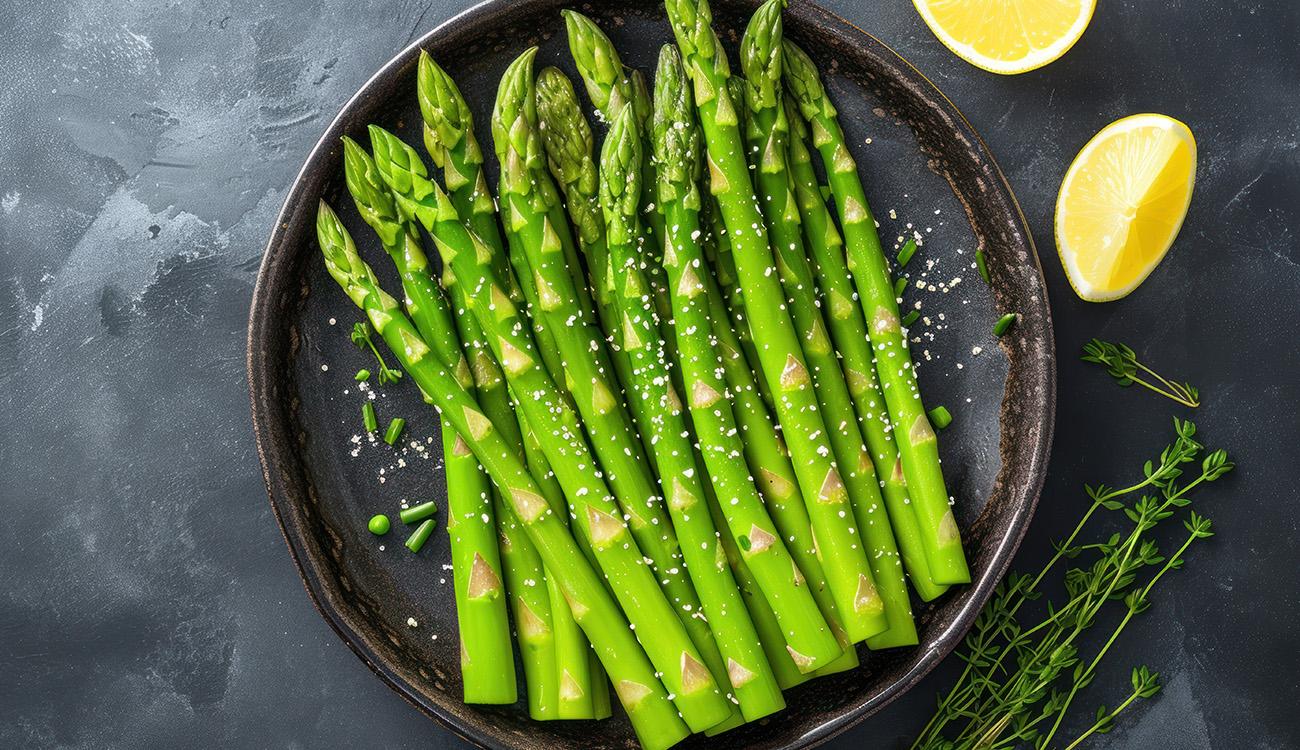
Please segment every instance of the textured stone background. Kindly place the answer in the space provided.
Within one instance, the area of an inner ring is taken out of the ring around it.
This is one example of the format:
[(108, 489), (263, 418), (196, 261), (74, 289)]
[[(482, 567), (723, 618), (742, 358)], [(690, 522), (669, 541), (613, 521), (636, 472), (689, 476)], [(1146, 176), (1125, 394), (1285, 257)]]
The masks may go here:
[[(468, 747), (399, 699), (354, 657), (316, 614), (289, 559), (265, 497), (248, 412), (243, 340), (248, 304), (266, 236), (294, 173), (330, 118), (369, 75), (412, 39), (470, 4), (461, 0), (195, 0), (8, 0), (0, 5), (0, 393), (0, 714), (0, 747)], [(1047, 488), (1018, 564), (1030, 567), (1079, 513), (1082, 481), (1118, 483), (1167, 438), (1171, 405), (1149, 394), (1118, 389), (1100, 372), (1073, 360), (1080, 343), (1093, 335), (1124, 340), (1162, 369), (1202, 386), (1205, 403), (1194, 415), (1206, 442), (1232, 451), (1240, 470), (1200, 497), (1219, 534), (1201, 547), (1116, 647), (1111, 668), (1088, 691), (1075, 724), (1126, 692), (1128, 666), (1143, 662), (1162, 673), (1165, 692), (1132, 710), (1094, 747), (1157, 750), (1300, 747), (1297, 566), (1295, 489), (1300, 482), (1295, 294), (1300, 287), (1296, 197), (1300, 188), (1300, 7), (1293, 3), (1103, 0), (1090, 29), (1070, 53), (1044, 70), (1010, 79), (982, 73), (951, 55), (934, 39), (906, 0), (828, 0), (828, 6), (899, 51), (944, 90), (981, 133), (1015, 189), (1038, 241), (1052, 297), (1061, 364), (1056, 446)], [(1123, 302), (1089, 306), (1074, 298), (1054, 257), (1051, 215), (1060, 179), (1077, 150), (1108, 121), (1147, 110), (1184, 119), (1199, 139), (1197, 194), (1178, 244), (1148, 284)], [(897, 748), (917, 733), (954, 670), (950, 663), (905, 697), (831, 744), (833, 748)]]

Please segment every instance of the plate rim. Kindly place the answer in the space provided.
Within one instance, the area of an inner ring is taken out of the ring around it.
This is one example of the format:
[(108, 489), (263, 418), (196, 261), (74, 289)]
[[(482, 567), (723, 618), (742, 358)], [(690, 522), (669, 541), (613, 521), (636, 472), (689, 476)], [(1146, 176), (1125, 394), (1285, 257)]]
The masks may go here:
[[(297, 570), (316, 610), (358, 658), (408, 703), (466, 741), (480, 747), (501, 738), (477, 737), (478, 727), (466, 726), (424, 701), (331, 603), (321, 571), (303, 542), (304, 526), (287, 491), (288, 473), (297, 462), (267, 448), (277, 430), (292, 434), (281, 422), (273, 375), (263, 343), (276, 333), (270, 324), (277, 321), (275, 292), (286, 295), (291, 289), (272, 288), (279, 265), (292, 264), (293, 248), (285, 242), (298, 233), (292, 224), (304, 201), (314, 202), (319, 196), (302, 194), (329, 155), (367, 100), (381, 93), (387, 81), (415, 63), (420, 50), (462, 26), (475, 25), (499, 10), (555, 0), (483, 0), (437, 24), (390, 58), (345, 102), (310, 151), (287, 192), (264, 252), (251, 300), (247, 340), (247, 366), (256, 445), (270, 504)], [(1041, 494), (1054, 435), (1057, 385), (1054, 327), (1041, 260), (1021, 206), (990, 150), (960, 110), (930, 79), (887, 44), (851, 22), (809, 0), (793, 0), (787, 14), (805, 13), (821, 17), (820, 29), (857, 48), (874, 44), (901, 69), (915, 76), (914, 83), (934, 97), (979, 154), (992, 187), (1013, 214), (1013, 228), (1018, 229), (1029, 256), (1020, 263), (1033, 263), (1043, 302), (1047, 372), (1042, 399), (1033, 403), (1038, 430), (1022, 502), (1013, 510), (1009, 528), (992, 554), (992, 564), (960, 594), (968, 600), (952, 623), (900, 678), (875, 696), (797, 738), (787, 748), (817, 747), (850, 729), (912, 688), (956, 648), (1011, 562), (1030, 525)], [(758, 0), (730, 0), (753, 8)], [(491, 746), (514, 747), (506, 743)]]

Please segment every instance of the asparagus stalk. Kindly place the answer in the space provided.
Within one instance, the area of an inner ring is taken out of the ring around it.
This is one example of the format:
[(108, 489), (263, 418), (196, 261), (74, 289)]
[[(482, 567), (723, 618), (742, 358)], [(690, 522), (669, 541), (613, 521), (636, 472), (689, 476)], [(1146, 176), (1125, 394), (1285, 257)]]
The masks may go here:
[[(460, 639), (463, 695), (467, 703), (515, 703), (517, 694), (505, 593), (488, 477), (450, 424), (442, 419), (442, 436), (448, 495), (447, 527), (449, 532)], [(390, 194), (375, 173), (373, 162), (353, 140), (345, 137), (345, 177), (348, 188), (363, 219), (375, 230), (387, 254), (393, 259), (401, 278), (407, 311), (439, 360), (456, 375), (462, 387), (472, 390), (473, 381), (446, 304), (429, 273), (427, 260), (413, 226), (399, 218)], [(530, 715), (541, 719), (554, 717), (556, 688), (553, 666), (554, 648), (548, 633), (526, 633), (520, 628), (520, 641), (529, 685)], [(543, 595), (531, 604), (541, 622), (549, 618), (550, 601)], [(521, 567), (538, 561), (510, 560)]]
[[(515, 415), (523, 431), (524, 449), (528, 468), (537, 481), (553, 510), (564, 509), (556, 512), (568, 526), (571, 513), (566, 508), (563, 492), (552, 470), (535, 432), (528, 423), (522, 411), (515, 411)], [(593, 718), (599, 719), (608, 718), (611, 714), (609, 691), (609, 680), (594, 650), (588, 647), (587, 652), (589, 666), (588, 671), (592, 694)], [(593, 569), (600, 571), (599, 563), (587, 537), (581, 533), (574, 533), (575, 541)], [(602, 579), (607, 589), (613, 595), (607, 579)], [(556, 578), (548, 576), (548, 585)], [(560, 500), (557, 507), (556, 496)], [(552, 488), (558, 489), (558, 494)]]
[[(482, 171), (482, 154), (474, 135), (472, 115), (455, 82), (422, 50), (417, 71), (417, 90), (424, 126), (423, 130), (425, 146), (436, 162), (443, 167), (453, 205), (462, 216), (468, 217), (469, 226), (498, 251), (492, 254), (496, 272), (513, 300), (523, 302), (523, 291), (507, 263), (497, 220), (495, 201)], [(543, 360), (554, 378), (562, 371), (550, 329), (541, 324), (538, 331), (539, 340), (543, 342)], [(572, 652), (576, 642), (568, 623), (571, 614), (558, 607), (554, 613), (557, 620), (557, 639), (563, 631), (570, 644), (565, 651)], [(559, 708), (560, 718), (583, 718), (586, 710), (582, 700), (571, 701), (561, 698)], [(509, 411), (509, 397), (503, 385), (489, 398), (485, 397), (488, 408)], [(562, 659), (557, 665), (562, 683), (567, 669), (581, 690), (580, 667)], [(476, 329), (477, 325), (462, 300), (457, 300), (458, 320)], [(607, 687), (603, 678), (590, 686), (598, 701), (608, 702)], [(457, 299), (457, 285), (449, 282), (446, 286)], [(483, 343), (481, 351), (490, 358), (490, 349)], [(515, 422), (513, 416), (507, 420), (502, 412), (502, 421)], [(497, 378), (495, 384), (503, 384), (503, 379)]]
[[(489, 419), (498, 426), (508, 444), (526, 463), (552, 509), (566, 521), (568, 516), (563, 494), (543, 454), (527, 446), (536, 442), (536, 436), (529, 434), (527, 444), (523, 433), (532, 433), (527, 424), (520, 421), (512, 406), (503, 375), (473, 315), (469, 312), (463, 289), (454, 282), (444, 285), (451, 298), (456, 326), (470, 359), (478, 400)], [(607, 681), (603, 673), (593, 674), (593, 657), (588, 641), (578, 626), (554, 576), (543, 573), (551, 608), (551, 623), (554, 636), (555, 719), (583, 719), (600, 718), (595, 704), (608, 705)], [(533, 590), (538, 579), (536, 569), (541, 567), (540, 559), (499, 493), (494, 491), (493, 504), (502, 533), (500, 543), (504, 557), (523, 558), (519, 564), (506, 566), (508, 591)], [(512, 596), (517, 626), (527, 615), (519, 609), (525, 604), (520, 597)], [(525, 660), (526, 679), (530, 686), (530, 715), (534, 681), (544, 679), (544, 675), (529, 676), (529, 662)]]
[(745, 466), (737, 461), (743, 450), (728, 401), (718, 356), (709, 339), (714, 331), (706, 310), (707, 288), (697, 238), (700, 234), (698, 215), (701, 197), (696, 183), (702, 166), (702, 147), (685, 72), (675, 48), (667, 45), (661, 52), (656, 85), (653, 139), (659, 171), (658, 187), (669, 230), (664, 256), (677, 323), (677, 343), (687, 387), (689, 409), (699, 434), (699, 445), (717, 494), (721, 498), (727, 529), (741, 548), (744, 561), (756, 577), (775, 616), (779, 620), (789, 652), (803, 671), (812, 671), (838, 658), (842, 649), (819, 612), (809, 586), (767, 513)]
[[(532, 274), (521, 255), (513, 260), (523, 263), (512, 270), (498, 222), (496, 202), (482, 170), (483, 155), (474, 134), (472, 115), (466, 102), (454, 81), (426, 52), (421, 51), (417, 72), (417, 91), (423, 122), (423, 141), (436, 166), (444, 170), (444, 178), (452, 204), (459, 215), (465, 218), (470, 229), (493, 250), (492, 261), (495, 277), (502, 281), (504, 290), (517, 306), (536, 307), (536, 291), (531, 282)], [(553, 379), (563, 389), (563, 369), (553, 335), (545, 321), (534, 320), (533, 324), (544, 364)]]
[[(817, 673), (805, 673), (800, 670), (789, 653), (781, 626), (753, 574), (743, 560), (741, 551), (730, 533), (721, 533), (719, 539), (726, 561), (730, 567), (748, 613), (759, 635), (761, 644), (779, 687), (785, 690), (812, 679)], [(727, 523), (711, 483), (705, 483), (706, 502), (716, 527), (726, 529)]]
[[(552, 175), (560, 182), (569, 216), (577, 230), (579, 245), (587, 261), (589, 284), (592, 291), (600, 324), (612, 345), (611, 359), (619, 382), (625, 391), (631, 391), (631, 365), (623, 344), (617, 304), (613, 298), (609, 270), (609, 254), (605, 233), (605, 221), (599, 205), (597, 168), (594, 159), (594, 141), (590, 126), (582, 112), (572, 85), (566, 75), (554, 67), (547, 67), (538, 76), (536, 87), (536, 103), (540, 134)], [(650, 454), (648, 418), (639, 399), (629, 398), (625, 402), (644, 443), (645, 453)]]
[(639, 445), (634, 442), (627, 413), (609, 396), (609, 369), (596, 356), (599, 337), (577, 298), (548, 215), (536, 210), (548, 204), (550, 176), (538, 166), (541, 149), (537, 139), (532, 70), (533, 49), (516, 60), (503, 76), (493, 117), (493, 134), (502, 168), (502, 193), (519, 239), (518, 249), (526, 254), (535, 273), (543, 315), (549, 317), (566, 367), (566, 378), (609, 483), (640, 546), (650, 560), (666, 594), (677, 607), (688, 631), (711, 671), (721, 673), (722, 657), (705, 621), (695, 616), (701, 604), (685, 573), (678, 541)]
[[(638, 643), (626, 619), (576, 545), (567, 528), (540, 495), (540, 489), (496, 429), (451, 372), (434, 357), (393, 298), (379, 287), (372, 270), (359, 258), (352, 240), (332, 210), (322, 202), (317, 224), (317, 234), (328, 271), (369, 320), (426, 396), (448, 419), (500, 489), (548, 568), (555, 573), (578, 621), (591, 640), (612, 680), (641, 742), (646, 749), (665, 750), (689, 734), (645, 652)], [(648, 591), (658, 594), (652, 582)]]
[(625, 345), (633, 366), (632, 400), (644, 403), (651, 414), (652, 451), (668, 501), (673, 526), (682, 542), (683, 558), (725, 663), (725, 673), (714, 677), (731, 685), (744, 720), (753, 721), (785, 708), (785, 702), (717, 539), (718, 532), (705, 508), (702, 465), (698, 465), (681, 403), (673, 396), (664, 350), (637, 246), (641, 233), (637, 214), (641, 190), (639, 165), (644, 162), (641, 134), (632, 110), (625, 107), (612, 124), (601, 153), (600, 186), (601, 205), (609, 230), (610, 262), (618, 282), (615, 295), (622, 314)]
[[(705, 289), (704, 298), (728, 392), (731, 397), (735, 423), (739, 430), (745, 460), (773, 521), (806, 579), (819, 609), (844, 653), (815, 672), (818, 677), (858, 667), (858, 657), (840, 621), (838, 611), (816, 552), (811, 524), (789, 453), (760, 395), (762, 379), (757, 380), (744, 353), (739, 335), (728, 320), (733, 320), (717, 281), (711, 274), (700, 274)], [(706, 243), (725, 243), (725, 237), (709, 233)]]
[(860, 428), (840, 361), (830, 343), (803, 237), (800, 213), (788, 167), (789, 128), (784, 110), (781, 74), (784, 0), (768, 0), (753, 15), (741, 43), (741, 58), (746, 80), (745, 103), (749, 112), (747, 134), (755, 175), (755, 183), (774, 250), (777, 270), (795, 326), (803, 334), (801, 342), (841, 477), (854, 510), (858, 532), (867, 548), (872, 577), (883, 606), (876, 623), (884, 630), (869, 639), (877, 648), (918, 643), (903, 567), (883, 500), (877, 475)]
[[(648, 89), (640, 72), (624, 66), (612, 42), (591, 19), (575, 11), (567, 10), (561, 12), (565, 20), (570, 51), (586, 89), (601, 119), (611, 124), (626, 105), (632, 106), (644, 139), (648, 136), (651, 103)], [(661, 329), (671, 325), (670, 306), (664, 273), (659, 255), (665, 233), (664, 217), (654, 204), (654, 196), (644, 192), (638, 208), (647, 226), (649, 242), (643, 255), (647, 266), (646, 275), (652, 286), (656, 309), (661, 319)], [(655, 177), (653, 167), (647, 159), (640, 167), (643, 185), (652, 185)], [(648, 155), (651, 151), (648, 141), (643, 141), (643, 149)], [(663, 330), (665, 338), (671, 334)]]
[[(380, 174), (394, 191), (402, 215), (412, 216), (430, 230), (445, 264), (450, 265), (458, 283), (465, 286), (470, 308), (502, 366), (518, 407), (531, 426), (546, 425), (537, 435), (570, 504), (572, 514), (611, 583), (611, 587), (636, 627), (639, 636), (688, 724), (702, 731), (729, 716), (728, 705), (677, 613), (658, 586), (637, 543), (621, 519), (622, 513), (597, 469), (574, 410), (563, 401), (548, 375), (537, 366), (536, 347), (525, 321), (492, 273), (490, 248), (466, 228), (445, 194), (427, 176), (414, 150), (389, 133), (374, 142)], [(616, 674), (606, 665), (624, 703)], [(594, 645), (596, 637), (584, 627)], [(575, 609), (580, 626), (584, 619)]]
[(894, 424), (903, 472), (921, 529), (932, 580), (940, 584), (969, 583), (970, 576), (940, 465), (936, 437), (921, 400), (904, 331), (900, 324), (893, 281), (854, 161), (837, 118), (837, 112), (827, 96), (814, 65), (806, 53), (788, 40), (784, 42), (784, 76), (786, 89), (811, 127), (814, 144), (822, 156), (844, 233), (849, 267), (867, 318), (878, 377)]
[[(555, 576), (547, 574), (546, 579), (547, 589), (554, 606), (556, 657), (559, 685), (558, 714), (561, 719), (607, 718), (610, 714), (608, 679), (580, 627), (576, 634), (569, 628), (578, 626)], [(563, 491), (555, 477), (534, 432), (521, 412), (514, 412), (507, 400), (505, 417), (517, 421), (521, 429), (525, 461), (551, 509), (568, 525), (569, 513)], [(594, 569), (599, 569), (594, 553), (582, 535), (576, 533), (575, 540)], [(491, 407), (484, 403), (484, 412), (497, 424)], [(465, 308), (465, 317), (473, 321), (473, 315)]]
[[(827, 306), (831, 337), (840, 356), (861, 427), (878, 476), (882, 478), (882, 494), (904, 565), (915, 590), (924, 601), (932, 601), (949, 588), (931, 580), (920, 527), (910, 500), (898, 450), (893, 441), (892, 427), (876, 373), (865, 318), (855, 300), (856, 295), (846, 263), (842, 240), (825, 202), (806, 146), (807, 128), (791, 97), (786, 96), (785, 103), (790, 130), (789, 166), (808, 244), (815, 262), (817, 278)], [(867, 522), (859, 515), (860, 526)]]
[[(754, 304), (747, 307), (752, 335), (763, 344), (759, 349), (762, 370), (776, 398), (779, 419), (792, 454), (828, 582), (850, 640), (856, 642), (883, 630), (876, 620), (882, 608), (863, 546), (850, 517), (853, 512), (830, 450), (826, 432), (793, 322), (784, 306)], [(727, 89), (728, 62), (710, 25), (711, 16), (706, 2), (693, 0), (667, 0), (668, 14), (695, 88), (695, 97), (707, 143), (711, 189), (719, 200), (746, 299), (779, 300), (784, 296), (779, 282), (772, 274), (773, 259), (744, 155), (735, 106)]]

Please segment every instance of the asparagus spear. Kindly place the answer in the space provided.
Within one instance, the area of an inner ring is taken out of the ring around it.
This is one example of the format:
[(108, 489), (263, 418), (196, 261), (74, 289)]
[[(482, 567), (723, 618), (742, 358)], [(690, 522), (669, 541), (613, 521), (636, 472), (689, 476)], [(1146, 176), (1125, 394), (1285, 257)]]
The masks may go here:
[[(665, 750), (689, 734), (654, 669), (621, 612), (559, 518), (549, 508), (531, 476), (475, 402), (447, 368), (437, 361), (394, 299), (379, 287), (372, 270), (359, 258), (352, 240), (332, 210), (322, 202), (317, 221), (317, 235), (328, 271), (358, 307), (362, 308), (375, 328), (425, 395), (448, 419), (500, 489), (548, 568), (556, 575), (578, 621), (592, 641), (645, 749)], [(658, 593), (651, 582), (648, 590)]]
[[(469, 311), (462, 286), (447, 282), (444, 286), (451, 298), (456, 326), (470, 359), (479, 402), (488, 418), (497, 425), (508, 444), (526, 463), (552, 509), (566, 521), (568, 514), (563, 493), (540, 449), (529, 450), (537, 440), (526, 423), (521, 421), (513, 409), (504, 378), (477, 322)], [(601, 717), (596, 705), (608, 706), (607, 680), (593, 657), (588, 641), (578, 626), (554, 576), (544, 572), (543, 577), (551, 606), (551, 626), (554, 637), (554, 670), (530, 675), (530, 662), (525, 658), (526, 679), (529, 685), (530, 715), (534, 713), (532, 704), (533, 684), (553, 674), (556, 687), (555, 719), (588, 719)], [(538, 578), (536, 569), (541, 567), (540, 559), (499, 493), (494, 490), (493, 503), (501, 533), (502, 559), (523, 561), (505, 566), (508, 591), (532, 591)], [(524, 604), (520, 597), (513, 596), (517, 624), (526, 616), (519, 608)], [(524, 433), (530, 433), (526, 443)]]
[[(607, 678), (586, 637), (578, 626), (568, 602), (554, 575), (547, 574), (545, 578), (548, 593), (553, 603), (556, 661), (558, 676), (558, 718), (565, 719), (607, 718), (610, 714)], [(555, 477), (533, 430), (521, 413), (514, 412), (507, 398), (500, 421), (517, 421), (521, 429), (525, 462), (552, 511), (568, 525), (569, 513), (563, 491)], [(595, 556), (580, 533), (574, 538), (593, 568), (599, 569)], [(501, 424), (492, 407), (480, 398), (485, 414), (496, 424)], [(463, 317), (477, 324), (468, 308), (463, 308)]]
[(941, 584), (969, 583), (970, 575), (939, 462), (937, 440), (921, 400), (905, 336), (899, 320), (893, 282), (855, 164), (837, 118), (837, 112), (825, 92), (814, 64), (805, 52), (789, 41), (784, 42), (784, 77), (787, 90), (812, 128), (813, 142), (822, 156), (844, 232), (849, 267), (868, 319), (869, 335), (875, 351), (876, 371), (899, 438), (896, 443), (915, 512), (924, 533), (923, 540), (933, 582)]
[[(505, 372), (517, 405), (530, 425), (546, 425), (536, 434), (565, 493), (581, 534), (585, 536), (616, 594), (689, 725), (702, 730), (724, 720), (729, 714), (727, 703), (673, 606), (658, 586), (637, 542), (620, 519), (623, 514), (597, 469), (574, 410), (563, 401), (548, 375), (537, 366), (536, 348), (524, 319), (491, 273), (491, 249), (465, 227), (444, 192), (428, 179), (415, 151), (391, 134), (376, 129), (382, 136), (374, 144), (380, 174), (394, 191), (400, 212), (421, 222), (432, 234), (445, 264), (450, 265), (458, 283), (465, 286), (470, 307)], [(595, 645), (593, 633), (586, 632)]]
[[(817, 673), (803, 673), (798, 667), (787, 649), (782, 628), (753, 574), (745, 564), (735, 540), (730, 533), (721, 533), (719, 539), (726, 561), (730, 567), (746, 608), (753, 623), (778, 685), (783, 690), (796, 686), (813, 678)], [(726, 529), (727, 523), (711, 483), (705, 483), (706, 501), (716, 527)]]
[(784, 0), (767, 0), (752, 17), (741, 43), (741, 59), (746, 78), (745, 103), (749, 112), (747, 134), (755, 175), (755, 182), (774, 251), (778, 273), (795, 326), (803, 334), (801, 342), (841, 477), (854, 510), (858, 532), (866, 546), (873, 580), (883, 606), (878, 622), (885, 631), (870, 637), (874, 648), (917, 644), (917, 639), (903, 567), (880, 490), (880, 484), (861, 431), (841, 364), (831, 345), (803, 239), (799, 207), (794, 196), (787, 155), (789, 131), (784, 109), (781, 75)]
[[(582, 112), (572, 85), (566, 75), (554, 67), (547, 67), (538, 76), (536, 87), (536, 104), (540, 133), (552, 175), (559, 181), (569, 215), (577, 230), (579, 245), (587, 261), (589, 284), (592, 291), (600, 324), (612, 345), (611, 360), (622, 388), (629, 393), (632, 376), (630, 360), (624, 351), (617, 305), (612, 295), (604, 218), (599, 205), (597, 168), (593, 158), (594, 143), (590, 126)], [(644, 444), (645, 452), (650, 454), (648, 418), (639, 399), (627, 398), (626, 403)]]
[[(776, 398), (779, 419), (784, 430), (812, 524), (827, 580), (851, 642), (861, 640), (883, 630), (877, 619), (882, 603), (873, 583), (866, 553), (850, 518), (853, 511), (831, 455), (826, 432), (793, 322), (784, 306), (752, 304), (747, 307), (754, 339), (763, 343), (759, 350), (762, 369)], [(729, 68), (719, 41), (710, 26), (711, 18), (707, 3), (702, 0), (667, 0), (668, 14), (695, 88), (695, 97), (706, 139), (711, 189), (718, 197), (746, 299), (779, 300), (784, 296), (778, 280), (772, 276), (773, 259), (745, 159), (735, 106), (727, 89)]]
[(718, 356), (709, 339), (714, 330), (706, 311), (707, 288), (698, 243), (700, 194), (696, 183), (701, 169), (702, 145), (694, 115), (691, 94), (680, 58), (673, 47), (667, 45), (661, 52), (656, 84), (653, 138), (659, 170), (659, 197), (666, 213), (669, 234), (664, 255), (678, 325), (676, 341), (687, 386), (689, 408), (699, 434), (699, 444), (716, 492), (721, 498), (727, 529), (739, 544), (745, 562), (756, 577), (783, 632), (791, 655), (804, 672), (816, 669), (838, 658), (842, 650), (820, 613), (804, 577), (766, 511), (743, 464), (735, 461), (744, 451), (728, 404)]
[(532, 72), (534, 49), (521, 55), (503, 76), (493, 116), (493, 134), (502, 168), (502, 193), (519, 240), (517, 250), (525, 252), (535, 273), (543, 315), (548, 316), (565, 362), (566, 376), (601, 464), (639, 545), (650, 560), (666, 594), (675, 603), (690, 635), (711, 670), (721, 674), (722, 658), (706, 622), (695, 616), (701, 604), (683, 569), (678, 541), (639, 446), (634, 442), (627, 413), (609, 396), (609, 368), (597, 358), (599, 337), (578, 300), (548, 215), (536, 210), (548, 202), (550, 178), (538, 163), (541, 150), (537, 137)]
[[(918, 520), (912, 507), (897, 448), (893, 442), (892, 427), (876, 373), (865, 320), (855, 300), (856, 295), (846, 263), (842, 240), (824, 200), (806, 145), (807, 127), (790, 97), (786, 96), (785, 103), (790, 130), (789, 165), (807, 241), (816, 265), (817, 278), (827, 304), (830, 333), (842, 361), (858, 418), (878, 476), (883, 478), (882, 493), (904, 565), (914, 588), (923, 600), (931, 601), (946, 591), (948, 587), (931, 580)], [(867, 522), (859, 516), (860, 525)]]
[[(651, 106), (649, 92), (640, 71), (625, 67), (611, 41), (591, 19), (575, 11), (567, 10), (561, 12), (565, 20), (570, 51), (586, 89), (601, 119), (611, 124), (624, 107), (630, 104), (635, 112), (643, 138), (647, 138)], [(661, 333), (670, 339), (671, 309), (660, 252), (665, 234), (664, 217), (654, 204), (654, 196), (644, 191), (639, 207), (648, 235), (647, 247), (643, 255), (646, 265), (646, 275), (652, 286), (653, 297), (660, 320)], [(655, 178), (653, 167), (647, 160), (640, 166), (642, 185), (652, 185)], [(648, 141), (643, 141), (643, 149), (648, 155), (651, 151)]]
[[(472, 115), (454, 80), (422, 50), (419, 60), (417, 75), (417, 91), (423, 122), (423, 139), (427, 150), (436, 165), (442, 168), (452, 204), (460, 216), (465, 218), (470, 229), (493, 250), (492, 260), (495, 277), (502, 281), (504, 289), (514, 304), (536, 306), (536, 291), (531, 282), (532, 274), (521, 255), (515, 259), (524, 265), (512, 271), (498, 224), (496, 202), (482, 170), (483, 155), (474, 134)], [(541, 357), (550, 375), (563, 391), (563, 370), (553, 335), (545, 321), (533, 320)]]
[[(515, 703), (517, 694), (505, 593), (488, 477), (449, 423), (442, 419), (442, 434), (448, 495), (447, 525), (450, 536), (458, 624), (461, 641), (463, 695), (467, 703)], [(344, 138), (346, 183), (360, 214), (375, 231), (399, 271), (407, 310), (425, 340), (435, 349), (435, 354), (467, 390), (473, 387), (470, 370), (455, 333), (445, 301), (429, 275), (427, 259), (413, 227), (398, 217), (391, 195), (374, 172), (373, 162), (353, 140)], [(537, 719), (554, 718), (556, 691), (553, 644), (548, 630), (519, 628), (519, 638), (528, 677), (529, 687), (530, 715)], [(546, 595), (534, 598), (527, 592), (537, 622), (550, 620), (550, 604)], [(535, 553), (531, 560), (518, 558), (508, 561), (523, 568), (533, 563), (533, 573), (541, 573)]]
[[(424, 142), (435, 163), (443, 167), (452, 203), (461, 215), (468, 217), (469, 226), (498, 251), (492, 255), (496, 272), (513, 300), (520, 304), (524, 300), (523, 291), (507, 263), (498, 226), (495, 202), (482, 171), (482, 154), (474, 135), (472, 116), (454, 81), (422, 50), (417, 69), (417, 92), (422, 114)], [(541, 324), (537, 333), (543, 344), (543, 359), (553, 378), (562, 373), (551, 332)], [(576, 640), (568, 623), (571, 614), (556, 607), (557, 635), (563, 630), (570, 652), (576, 649)], [(582, 718), (586, 711), (583, 700), (571, 701), (561, 697), (559, 708), (560, 718)], [(484, 395), (488, 408), (509, 411), (509, 397), (503, 386)], [(601, 705), (608, 702), (608, 690), (603, 676), (591, 682), (590, 691)], [(557, 665), (563, 682), (566, 669), (581, 688), (580, 667), (561, 659)], [(461, 313), (456, 320), (476, 329), (477, 325), (461, 299), (455, 304)], [(458, 286), (447, 282), (446, 287), (456, 300)], [(490, 349), (482, 343), (483, 355), (490, 357)], [(494, 384), (503, 384), (504, 380), (497, 378)], [(481, 340), (481, 332), (473, 340)]]
[[(844, 652), (840, 657), (817, 670), (814, 674), (821, 676), (851, 669), (859, 665), (857, 654), (840, 622), (837, 605), (827, 585), (822, 565), (816, 553), (812, 528), (789, 453), (761, 397), (763, 379), (755, 377), (736, 328), (741, 324), (724, 301), (725, 295), (717, 288), (722, 282), (703, 272), (700, 277), (705, 287), (704, 298), (729, 394), (746, 461), (771, 517), (800, 569), (804, 574), (822, 615)], [(725, 234), (711, 232), (706, 234), (702, 249), (726, 245)]]
[(612, 124), (601, 153), (600, 184), (601, 205), (609, 230), (610, 262), (618, 281), (615, 296), (622, 315), (626, 349), (632, 362), (633, 390), (630, 400), (644, 402), (651, 415), (652, 451), (667, 498), (673, 525), (681, 540), (684, 560), (726, 665), (725, 675), (714, 676), (730, 683), (745, 720), (751, 722), (785, 707), (781, 692), (717, 540), (718, 532), (704, 506), (703, 471), (697, 464), (681, 403), (673, 396), (666, 361), (637, 246), (641, 233), (637, 213), (641, 190), (639, 165), (643, 162), (642, 138), (631, 108), (624, 108)]

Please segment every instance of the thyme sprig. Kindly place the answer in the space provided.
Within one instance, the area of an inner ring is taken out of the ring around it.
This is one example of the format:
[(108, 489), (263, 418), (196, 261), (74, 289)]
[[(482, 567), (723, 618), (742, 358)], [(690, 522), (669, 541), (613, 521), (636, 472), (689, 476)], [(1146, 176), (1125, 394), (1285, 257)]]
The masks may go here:
[[(1039, 750), (1049, 748), (1078, 693), (1091, 683), (1103, 658), (1134, 617), (1149, 607), (1153, 587), (1170, 571), (1179, 569), (1192, 542), (1212, 535), (1210, 520), (1192, 511), (1184, 522), (1186, 534), (1176, 552), (1165, 558), (1149, 535), (1157, 525), (1191, 502), (1187, 493), (1202, 484), (1216, 480), (1234, 467), (1222, 449), (1205, 455), (1194, 478), (1183, 482), (1185, 464), (1196, 461), (1203, 451), (1191, 422), (1175, 420), (1176, 440), (1164, 449), (1158, 462), (1145, 462), (1142, 480), (1124, 488), (1084, 486), (1091, 504), (1067, 540), (1052, 543), (1056, 553), (1036, 576), (1012, 572), (998, 585), (957, 654), (967, 665), (951, 690), (939, 699), (938, 710), (913, 746), (913, 750), (1005, 750), (1030, 741)], [(1133, 670), (1133, 693), (1113, 710), (1099, 708), (1094, 724), (1066, 748), (1075, 748), (1090, 735), (1108, 731), (1117, 716), (1139, 698), (1149, 697), (1159, 691), (1158, 675), (1144, 666)], [(1035, 624), (1022, 623), (1021, 607), (1041, 597), (1040, 585), (1058, 564), (1086, 556), (1092, 562), (1067, 569), (1064, 575), (1065, 603), (1047, 602), (1045, 615)], [(1094, 625), (1108, 602), (1121, 602), (1126, 612), (1091, 660), (1080, 657), (1080, 636)], [(1085, 544), (1079, 540), (1085, 527), (1098, 511), (1122, 511), (1130, 524), (1129, 531)], [(1139, 583), (1150, 569), (1156, 572)]]
[[(1175, 401), (1190, 407), (1196, 407), (1200, 405), (1198, 389), (1189, 383), (1178, 384), (1170, 381), (1139, 362), (1133, 350), (1122, 343), (1114, 344), (1094, 338), (1091, 342), (1084, 345), (1083, 361), (1103, 364), (1121, 387), (1136, 383)], [(1145, 376), (1156, 381), (1159, 385), (1149, 381)]]
[(352, 342), (359, 348), (364, 349), (368, 347), (377, 359), (380, 369), (377, 376), (377, 383), (382, 386), (390, 382), (395, 382), (402, 377), (402, 371), (389, 368), (373, 343), (370, 326), (365, 322), (358, 322), (354, 326), (350, 336)]

